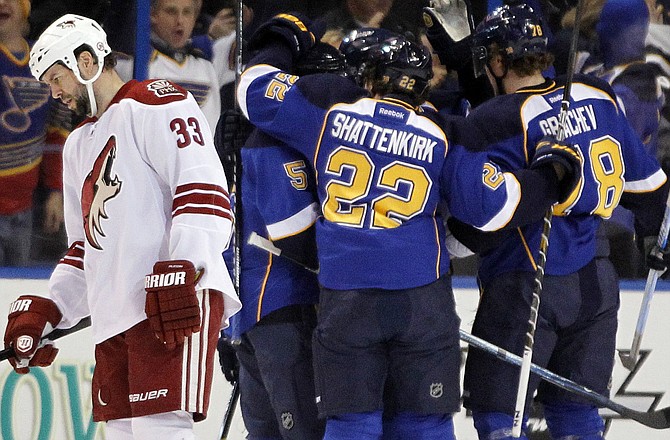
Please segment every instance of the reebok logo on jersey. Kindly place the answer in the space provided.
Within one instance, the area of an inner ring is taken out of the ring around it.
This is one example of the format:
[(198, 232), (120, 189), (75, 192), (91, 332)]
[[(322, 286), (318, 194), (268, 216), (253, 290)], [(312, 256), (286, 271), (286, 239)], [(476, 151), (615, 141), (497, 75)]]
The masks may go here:
[(129, 402), (137, 402), (149, 400), (154, 400), (163, 397), (167, 397), (168, 391), (167, 389), (160, 389), (158, 390), (153, 390), (141, 393), (137, 393), (129, 394)]
[(11, 304), (9, 313), (20, 312), (25, 312), (29, 310), (30, 305), (33, 301), (30, 299), (23, 299), (21, 300), (17, 300), (13, 302)]
[(175, 286), (182, 285), (186, 284), (186, 271), (181, 271), (179, 272), (173, 272), (161, 274), (157, 274), (147, 275), (145, 278), (145, 288), (155, 288)]
[(378, 107), (378, 114), (384, 116), (388, 116), (402, 120), (404, 120), (406, 113), (392, 109), (383, 107), (379, 106), (381, 107)]

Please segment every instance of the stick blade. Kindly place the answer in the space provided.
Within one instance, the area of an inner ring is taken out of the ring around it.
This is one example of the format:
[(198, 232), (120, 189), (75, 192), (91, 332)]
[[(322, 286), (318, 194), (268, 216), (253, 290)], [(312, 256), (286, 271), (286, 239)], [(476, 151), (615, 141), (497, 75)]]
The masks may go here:
[(662, 409), (654, 411), (646, 412), (642, 412), (635, 414), (627, 414), (630, 418), (646, 426), (656, 429), (666, 429), (670, 428), (670, 406)]

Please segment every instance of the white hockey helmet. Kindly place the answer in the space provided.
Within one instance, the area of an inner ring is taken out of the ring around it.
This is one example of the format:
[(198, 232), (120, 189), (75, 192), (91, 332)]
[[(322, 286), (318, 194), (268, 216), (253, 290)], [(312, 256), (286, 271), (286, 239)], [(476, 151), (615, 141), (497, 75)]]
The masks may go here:
[[(29, 66), (34, 77), (39, 80), (49, 68), (58, 62), (62, 62), (68, 69), (72, 70), (78, 81), (87, 87), (93, 116), (97, 110), (97, 106), (93, 95), (92, 84), (101, 74), (104, 66), (104, 57), (112, 52), (107, 42), (106, 33), (98, 23), (89, 18), (73, 14), (66, 14), (51, 24), (40, 36), (31, 49)], [(87, 45), (97, 58), (97, 73), (91, 78), (86, 80), (82, 78), (77, 63), (75, 51), (83, 45)]]
[[(102, 70), (105, 56), (112, 52), (108, 44), (106, 33), (98, 23), (91, 19), (73, 14), (66, 14), (50, 25), (40, 36), (31, 49), (29, 66), (32, 74), (39, 80), (46, 70), (58, 61), (62, 62), (67, 68), (71, 69), (79, 81), (84, 84), (95, 81)], [(82, 78), (78, 68), (74, 51), (83, 45), (88, 45), (97, 57), (98, 65), (98, 73), (92, 78), (86, 81)]]

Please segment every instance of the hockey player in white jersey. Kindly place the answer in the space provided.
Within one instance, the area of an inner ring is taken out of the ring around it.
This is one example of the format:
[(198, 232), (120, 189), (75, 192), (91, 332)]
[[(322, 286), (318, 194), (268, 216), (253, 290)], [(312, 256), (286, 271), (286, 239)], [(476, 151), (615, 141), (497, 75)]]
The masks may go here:
[(17, 352), (11, 363), (18, 373), (28, 373), (29, 367), (50, 365), (58, 351), (52, 345), (40, 346), (40, 338), (55, 328), (69, 328), (85, 316), (91, 315), (96, 365), (92, 382), (93, 420), (106, 422), (107, 439), (194, 439), (193, 422), (203, 420), (207, 415), (217, 341), (220, 330), (240, 307), (221, 254), (228, 245), (232, 223), (226, 179), (212, 142), (211, 129), (191, 93), (165, 80), (123, 82), (114, 69), (114, 59), (101, 26), (90, 19), (68, 13), (46, 29), (31, 50), (30, 67), (34, 77), (49, 84), (53, 96), (72, 108), (90, 116), (68, 137), (63, 153), (65, 222), (70, 248), (52, 273), (47, 296), (23, 295), (11, 306), (4, 342)]

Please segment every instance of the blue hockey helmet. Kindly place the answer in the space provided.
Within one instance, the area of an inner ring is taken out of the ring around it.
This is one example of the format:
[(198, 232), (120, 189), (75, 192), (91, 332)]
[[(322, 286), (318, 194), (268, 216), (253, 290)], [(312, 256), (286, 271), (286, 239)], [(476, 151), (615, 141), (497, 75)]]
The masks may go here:
[(542, 54), (547, 53), (548, 38), (544, 30), (544, 23), (531, 7), (525, 4), (521, 4), (513, 6), (504, 5), (495, 9), (477, 26), (473, 35), (472, 45), (473, 63), (476, 77), (482, 75), (485, 71), (485, 67), (492, 57), (490, 50), (492, 44), (496, 44), (499, 52), (504, 58), (505, 63), (533, 54)]
[(322, 42), (317, 42), (306, 54), (297, 61), (296, 66), (296, 74), (301, 76), (304, 75), (318, 73), (330, 73), (343, 74), (346, 70), (346, 61), (344, 55), (335, 47), (329, 44)]
[(409, 40), (404, 36), (385, 29), (377, 28), (362, 28), (353, 31), (344, 38), (340, 46), (340, 50), (345, 56), (349, 74), (359, 86), (365, 86), (368, 80), (381, 80), (391, 85), (391, 90), (415, 97), (422, 96), (427, 90), (431, 79), (433, 75), (431, 55), (426, 47), (418, 43)]

